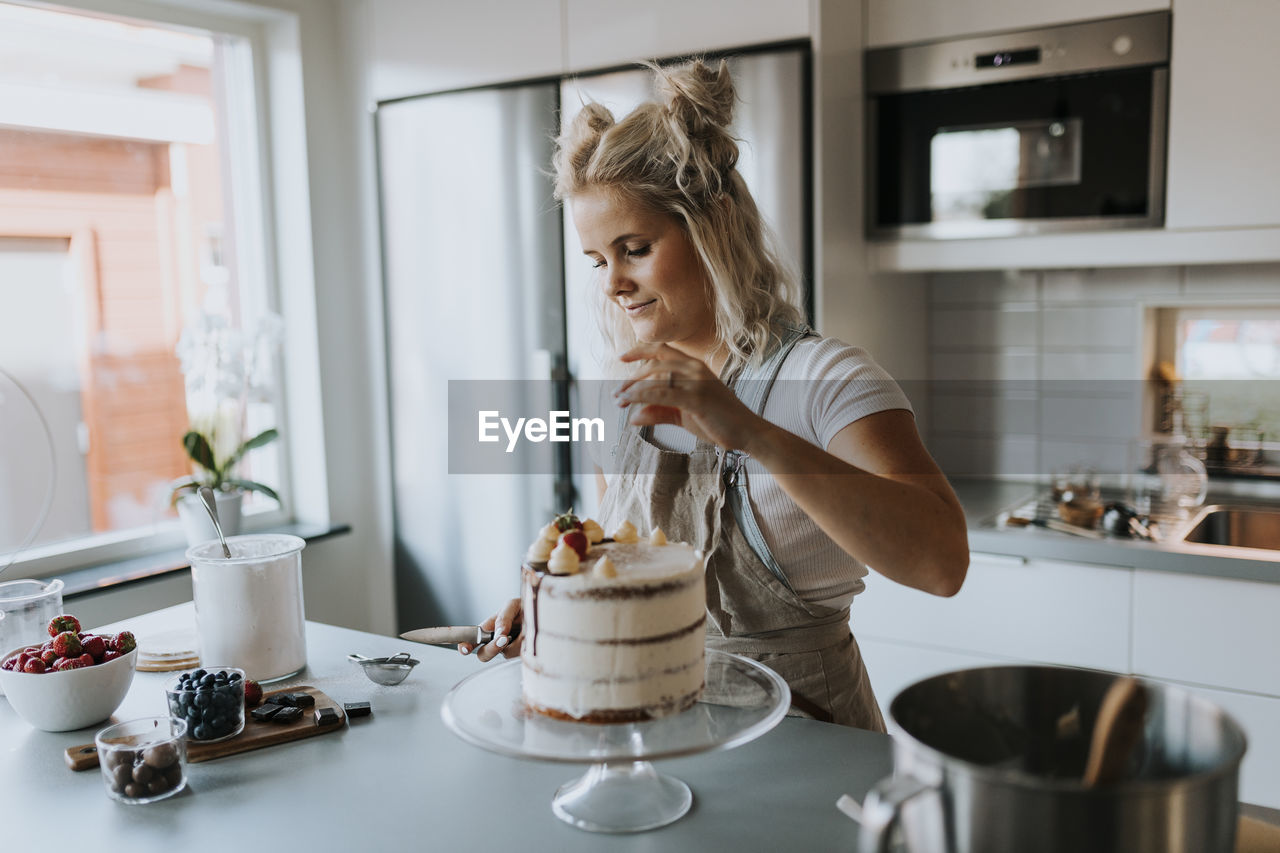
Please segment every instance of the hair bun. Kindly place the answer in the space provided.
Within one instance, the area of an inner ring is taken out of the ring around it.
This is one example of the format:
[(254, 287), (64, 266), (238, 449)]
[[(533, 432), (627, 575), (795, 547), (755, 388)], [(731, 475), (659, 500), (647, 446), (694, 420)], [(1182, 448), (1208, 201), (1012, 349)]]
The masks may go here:
[(586, 134), (601, 135), (615, 124), (615, 119), (609, 109), (596, 102), (589, 102), (584, 104), (576, 119), (576, 123), (585, 128)]
[(722, 59), (714, 69), (699, 59), (675, 69), (664, 69), (653, 65), (657, 75), (658, 93), (666, 110), (682, 124), (690, 135), (699, 135), (715, 129), (727, 128), (732, 120), (736, 96), (727, 61)]

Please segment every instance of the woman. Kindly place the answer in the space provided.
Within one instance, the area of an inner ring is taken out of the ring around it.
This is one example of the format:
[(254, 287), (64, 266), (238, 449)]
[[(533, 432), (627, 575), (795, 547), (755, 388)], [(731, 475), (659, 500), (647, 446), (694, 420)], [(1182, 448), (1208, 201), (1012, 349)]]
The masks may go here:
[[(739, 148), (727, 132), (736, 96), (724, 61), (716, 70), (698, 62), (677, 70), (655, 69), (661, 96), (618, 121), (601, 105), (588, 103), (557, 140), (556, 195), (569, 204), (584, 252), (599, 270), (602, 326), (620, 364), (634, 372), (616, 388), (616, 403), (630, 414), (610, 462), (616, 473), (607, 483), (597, 467), (605, 529), (625, 519), (707, 549), (708, 646), (754, 657), (780, 672), (792, 688), (794, 713), (880, 731), (884, 725), (849, 624), (849, 606), (869, 566), (900, 583), (947, 597), (958, 591), (967, 570), (968, 550), (964, 514), (951, 488), (921, 443), (908, 402), (896, 384), (861, 350), (813, 334), (803, 324), (796, 279), (780, 263), (754, 202), (735, 168)], [(483, 661), (520, 652), (505, 636), (520, 614), (517, 599), (484, 624), (499, 636), (476, 653)]]

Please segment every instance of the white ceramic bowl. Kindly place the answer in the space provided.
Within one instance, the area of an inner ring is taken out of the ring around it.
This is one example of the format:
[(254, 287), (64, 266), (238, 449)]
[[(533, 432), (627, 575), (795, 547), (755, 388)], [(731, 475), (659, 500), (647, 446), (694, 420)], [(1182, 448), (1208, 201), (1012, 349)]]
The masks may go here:
[[(65, 671), (34, 674), (0, 670), (0, 683), (9, 702), (18, 715), (35, 728), (52, 732), (69, 731), (84, 728), (106, 720), (122, 702), (129, 689), (134, 676), (137, 648), (107, 663)], [(0, 657), (0, 663), (28, 648), (29, 643), (12, 650)]]

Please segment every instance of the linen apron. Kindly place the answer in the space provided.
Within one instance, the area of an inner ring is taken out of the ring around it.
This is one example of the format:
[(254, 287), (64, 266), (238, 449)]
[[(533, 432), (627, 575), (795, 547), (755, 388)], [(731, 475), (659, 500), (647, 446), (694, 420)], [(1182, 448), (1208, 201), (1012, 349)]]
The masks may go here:
[[(637, 428), (625, 422), (614, 452), (614, 475), (599, 510), (608, 531), (627, 519), (646, 532), (660, 526), (670, 541), (686, 542), (706, 553), (707, 647), (758, 660), (782, 676), (791, 688), (792, 704), (789, 714), (883, 732), (885, 727), (859, 649), (849, 627), (849, 607), (838, 609), (806, 602), (794, 592), (765, 541), (751, 508), (742, 453), (723, 450), (699, 438), (692, 454), (664, 450), (651, 442), (651, 428)], [(745, 367), (729, 384), (744, 404), (759, 416), (783, 360), (808, 329), (784, 329), (782, 340), (758, 368)], [(703, 697), (710, 701), (733, 703), (730, 686), (709, 681)]]

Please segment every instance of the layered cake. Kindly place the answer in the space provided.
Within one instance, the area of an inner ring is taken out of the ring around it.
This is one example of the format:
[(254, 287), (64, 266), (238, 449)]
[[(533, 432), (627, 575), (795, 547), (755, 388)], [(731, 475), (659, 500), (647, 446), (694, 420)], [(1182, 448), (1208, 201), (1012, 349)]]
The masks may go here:
[(595, 522), (560, 515), (531, 546), (523, 566), (522, 602), (523, 606), (522, 687), (525, 704), (533, 711), (559, 718), (602, 723), (644, 720), (676, 713), (694, 704), (703, 690), (704, 662), (705, 585), (703, 555), (685, 543), (667, 543), (659, 528), (642, 540), (633, 526), (626, 522), (608, 538)]

